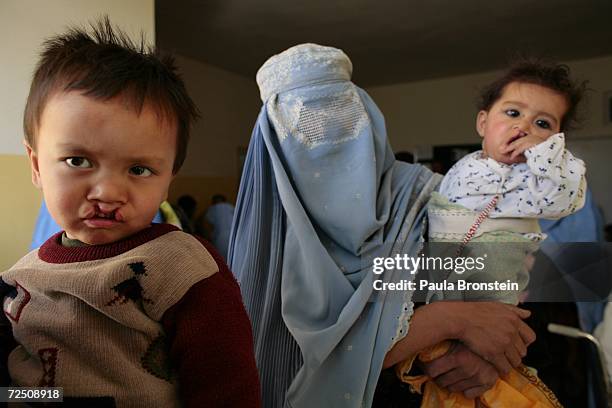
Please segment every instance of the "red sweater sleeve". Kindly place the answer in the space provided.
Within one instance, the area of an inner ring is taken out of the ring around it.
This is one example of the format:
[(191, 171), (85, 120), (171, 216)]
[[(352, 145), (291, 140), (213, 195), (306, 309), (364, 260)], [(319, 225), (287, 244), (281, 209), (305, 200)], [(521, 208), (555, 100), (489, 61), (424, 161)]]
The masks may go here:
[(200, 240), (215, 260), (219, 268), (219, 272), (195, 284), (178, 303), (169, 309), (163, 316), (162, 323), (169, 338), (170, 346), (170, 358), (178, 372), (179, 392), (185, 407), (261, 407), (259, 379), (254, 356), (253, 339), (251, 325), (245, 310), (237, 282), (223, 260), (209, 243)]

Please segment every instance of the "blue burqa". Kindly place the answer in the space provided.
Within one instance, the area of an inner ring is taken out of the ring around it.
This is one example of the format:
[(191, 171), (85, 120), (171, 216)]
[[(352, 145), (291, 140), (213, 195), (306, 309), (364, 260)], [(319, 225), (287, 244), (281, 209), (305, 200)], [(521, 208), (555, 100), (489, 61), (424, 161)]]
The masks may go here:
[(385, 355), (395, 342), (405, 336), (413, 307), (410, 291), (378, 292), (373, 290), (373, 280), (396, 281), (401, 271), (389, 269), (381, 275), (372, 274), (373, 258), (403, 254), (416, 255), (421, 246), (425, 214), (424, 207), (439, 178), (422, 166), (396, 162), (387, 139), (383, 116), (369, 96), (350, 81), (352, 66), (347, 56), (338, 49), (303, 43), (271, 58), (258, 71), (257, 80), (264, 103), (253, 131), (239, 191), (229, 253), (230, 266), (239, 279), (245, 304), (253, 325), (256, 357), (263, 389), (263, 407), (370, 407)]

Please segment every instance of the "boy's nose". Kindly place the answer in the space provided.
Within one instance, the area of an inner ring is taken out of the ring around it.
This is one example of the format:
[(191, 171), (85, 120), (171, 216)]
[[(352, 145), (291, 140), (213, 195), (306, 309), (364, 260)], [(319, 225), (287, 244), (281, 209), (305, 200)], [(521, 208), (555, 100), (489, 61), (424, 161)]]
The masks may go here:
[(115, 177), (103, 177), (91, 186), (90, 190), (87, 197), (88, 200), (97, 201), (100, 208), (104, 211), (111, 211), (118, 207), (117, 206), (125, 203), (127, 199), (127, 190), (125, 187), (123, 182)]

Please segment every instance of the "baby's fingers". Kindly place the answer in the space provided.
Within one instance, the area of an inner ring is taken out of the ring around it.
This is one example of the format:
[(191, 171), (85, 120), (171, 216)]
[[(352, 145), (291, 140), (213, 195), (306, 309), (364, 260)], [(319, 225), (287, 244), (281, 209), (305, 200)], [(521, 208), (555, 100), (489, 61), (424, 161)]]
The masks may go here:
[(528, 143), (524, 142), (520, 142), (522, 143), (519, 143), (515, 146), (511, 156), (513, 159), (523, 154), (527, 149), (531, 147)]

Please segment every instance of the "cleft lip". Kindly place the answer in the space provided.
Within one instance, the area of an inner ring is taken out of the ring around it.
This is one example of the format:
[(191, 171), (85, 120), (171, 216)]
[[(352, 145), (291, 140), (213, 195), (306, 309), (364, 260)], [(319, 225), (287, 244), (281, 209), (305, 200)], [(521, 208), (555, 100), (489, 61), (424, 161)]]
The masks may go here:
[(85, 224), (90, 228), (97, 229), (109, 229), (116, 228), (123, 224), (124, 219), (119, 208), (109, 211), (103, 211), (97, 207), (93, 207), (91, 211), (87, 214), (88, 216), (83, 220)]
[(116, 210), (108, 211), (104, 211), (98, 210), (97, 212), (96, 210), (95, 217), (98, 218), (109, 219), (114, 220), (115, 218), (115, 214)]
[(114, 209), (110, 211), (103, 211), (100, 207), (96, 205), (86, 212), (83, 218), (87, 220), (94, 220), (96, 219), (101, 220), (105, 220), (119, 222), (123, 221), (123, 216), (119, 208)]
[(106, 214), (107, 217), (112, 220), (120, 222), (123, 221), (123, 218), (119, 209), (115, 209), (110, 213)]

